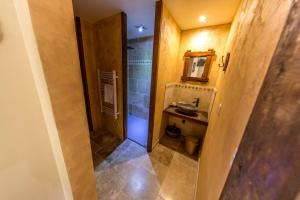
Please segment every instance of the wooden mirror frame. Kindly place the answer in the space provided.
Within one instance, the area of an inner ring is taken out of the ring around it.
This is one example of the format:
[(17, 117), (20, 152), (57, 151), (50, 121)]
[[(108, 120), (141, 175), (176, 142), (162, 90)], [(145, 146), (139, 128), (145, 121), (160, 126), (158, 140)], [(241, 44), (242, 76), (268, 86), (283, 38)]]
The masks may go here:
[[(184, 82), (188, 81), (201, 82), (208, 82), (209, 78), (208, 77), (209, 72), (212, 61), (212, 59), (215, 55), (215, 53), (214, 49), (209, 49), (208, 51), (204, 52), (193, 52), (190, 50), (186, 51), (186, 52), (184, 55), (184, 70), (181, 79)], [(204, 70), (202, 75), (200, 78), (196, 77), (189, 77), (188, 74), (189, 67), (190, 61), (191, 58), (195, 58), (193, 57), (207, 57), (206, 61), (205, 62)]]

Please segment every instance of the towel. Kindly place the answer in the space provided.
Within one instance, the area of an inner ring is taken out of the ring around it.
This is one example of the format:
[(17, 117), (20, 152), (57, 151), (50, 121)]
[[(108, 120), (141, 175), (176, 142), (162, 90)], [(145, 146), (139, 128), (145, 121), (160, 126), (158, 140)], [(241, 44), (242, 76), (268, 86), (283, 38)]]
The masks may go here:
[(107, 103), (114, 104), (114, 89), (113, 85), (107, 84), (105, 84), (104, 87), (104, 102)]

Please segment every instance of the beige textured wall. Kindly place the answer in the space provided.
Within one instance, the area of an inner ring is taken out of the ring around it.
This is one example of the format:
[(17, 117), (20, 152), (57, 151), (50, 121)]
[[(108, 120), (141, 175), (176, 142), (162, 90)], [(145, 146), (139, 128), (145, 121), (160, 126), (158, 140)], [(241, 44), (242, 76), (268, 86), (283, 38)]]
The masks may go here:
[[(183, 72), (184, 64), (184, 55), (187, 50), (198, 51), (206, 51), (212, 48), (216, 51), (216, 56), (212, 63), (209, 74), (209, 82), (205, 83), (193, 82), (188, 82), (190, 83), (199, 85), (216, 87), (218, 76), (219, 78), (220, 73), (223, 73), (222, 69), (217, 65), (221, 62), (221, 58), (224, 53), (225, 47), (230, 29), (231, 24), (227, 24), (223, 25), (220, 25), (201, 28), (183, 31), (181, 33), (181, 37), (178, 58), (178, 63), (177, 67), (180, 73), (178, 77), (179, 81)], [(200, 136), (204, 135), (204, 126), (196, 123), (187, 122), (183, 124), (179, 118), (175, 118), (171, 116), (169, 118), (169, 124), (175, 124), (182, 130), (183, 134), (188, 135), (193, 135)], [(193, 101), (193, 94), (189, 94), (190, 98), (188, 101)]]
[[(199, 177), (197, 187), (197, 200), (218, 200), (230, 169), (232, 160), (242, 137), (245, 128), (264, 78), (284, 24), (292, 0), (244, 0), (241, 5), (240, 9), (234, 20), (227, 45), (226, 50), (231, 52), (231, 59), (226, 73), (221, 75), (217, 85), (218, 92), (213, 109), (200, 160), (199, 169)], [(219, 105), (223, 106), (219, 112)]]
[(166, 84), (172, 82), (178, 82), (180, 75), (181, 71), (177, 67), (178, 54), (181, 32), (176, 22), (169, 12), (166, 6), (162, 3), (161, 29), (160, 35), (159, 52), (158, 63), (157, 84), (156, 89), (154, 121), (153, 136), (153, 144), (156, 144), (159, 139), (161, 132), (161, 128), (164, 128), (164, 120), (162, 119), (163, 115), (164, 102), (165, 88)]
[[(231, 25), (229, 24), (207, 27), (196, 29), (181, 31), (176, 22), (169, 12), (166, 6), (163, 3), (161, 29), (159, 52), (158, 78), (157, 83), (157, 87), (155, 111), (153, 144), (155, 144), (164, 130), (166, 120), (163, 115), (163, 106), (165, 91), (165, 87), (167, 83), (176, 82), (180, 82), (183, 71), (184, 63), (183, 57), (186, 50), (199, 51), (206, 51), (211, 48), (214, 48), (217, 56), (212, 64), (209, 75), (209, 83), (197, 83), (193, 82), (193, 84), (199, 84), (207, 86), (216, 86), (218, 77), (222, 70), (218, 67), (221, 57), (224, 53), (224, 50)], [(182, 126), (185, 132), (190, 132), (189, 130), (188, 124)]]
[(63, 161), (62, 153), (48, 95), (39, 55), (31, 24), (27, 1), (21, 0), (16, 1), (8, 0), (1, 0), (0, 5), (0, 17), (1, 21), (0, 34), (0, 89), (1, 93), (0, 102), (0, 149), (1, 153), (0, 160), (0, 199), (15, 200), (21, 199), (26, 200), (40, 199), (51, 200), (55, 199), (60, 200), (67, 199), (71, 199), (72, 195), (65, 165)]
[(178, 67), (181, 71), (181, 75), (182, 75), (184, 64), (184, 54), (187, 50), (198, 51), (206, 51), (212, 48), (216, 51), (216, 56), (212, 63), (209, 74), (209, 82), (205, 83), (194, 82), (193, 84), (199, 84), (207, 86), (215, 86), (219, 75), (219, 73), (223, 70), (219, 68), (218, 64), (221, 63), (221, 58), (224, 54), (224, 50), (231, 25), (226, 23), (225, 25), (221, 25), (213, 26), (190, 30), (182, 31), (180, 45), (178, 61)]
[(96, 44), (96, 30), (94, 24), (92, 24), (84, 20), (80, 19), (81, 25), (82, 41), (84, 53), (84, 57), (87, 80), (89, 98), (92, 118), (93, 130), (97, 130), (101, 129), (101, 108), (99, 95), (98, 88), (97, 69), (96, 62), (96, 58), (95, 54), (96, 54), (95, 48)]
[(35, 32), (45, 74), (57, 127), (72, 189), (74, 199), (96, 199), (95, 177), (93, 171), (91, 152), (84, 100), (79, 62), (72, 4), (71, 0), (55, 0), (49, 1), (29, 0), (29, 6)]
[(115, 120), (113, 116), (102, 115), (102, 127), (114, 134), (116, 134), (119, 138), (123, 138), (123, 94), (122, 57), (122, 19), (121, 21), (122, 15), (120, 12), (119, 14), (103, 19), (99, 21), (95, 24), (96, 32), (96, 63), (97, 67), (101, 70), (108, 71), (116, 70), (118, 75), (117, 84), (117, 94), (118, 98), (117, 107), (119, 113), (119, 117)]

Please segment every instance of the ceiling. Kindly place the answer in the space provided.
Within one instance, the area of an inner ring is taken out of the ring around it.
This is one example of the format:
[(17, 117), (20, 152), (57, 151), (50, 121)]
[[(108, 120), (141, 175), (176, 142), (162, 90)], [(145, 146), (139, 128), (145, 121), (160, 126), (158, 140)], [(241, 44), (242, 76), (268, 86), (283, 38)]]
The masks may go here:
[[(73, 0), (74, 9), (75, 15), (83, 18), (90, 22), (96, 22), (96, 21), (116, 14), (122, 11), (127, 14), (128, 39), (153, 35), (154, 31), (155, 7), (155, 0)], [(240, 0), (164, 0), (165, 3), (181, 29), (184, 30), (207, 26), (230, 23), (233, 19), (238, 7)], [(142, 34), (134, 27), (139, 25), (143, 25), (147, 28)], [(198, 19), (200, 15), (204, 15), (208, 18), (206, 23), (200, 23)]]
[[(113, 15), (118, 13), (122, 11), (127, 14), (127, 30), (129, 39), (140, 37), (150, 36), (154, 34), (155, 7), (155, 0), (73, 0), (74, 11), (76, 16), (80, 16), (90, 22), (95, 22), (99, 20)], [(136, 27), (140, 25), (144, 25), (147, 29), (143, 33), (139, 33)]]
[[(205, 26), (209, 26), (221, 24), (231, 23), (234, 17), (240, 3), (240, 0), (164, 0), (165, 3), (181, 29), (184, 30), (196, 28)], [(207, 22), (203, 24), (199, 23), (198, 18), (202, 15), (207, 16)]]

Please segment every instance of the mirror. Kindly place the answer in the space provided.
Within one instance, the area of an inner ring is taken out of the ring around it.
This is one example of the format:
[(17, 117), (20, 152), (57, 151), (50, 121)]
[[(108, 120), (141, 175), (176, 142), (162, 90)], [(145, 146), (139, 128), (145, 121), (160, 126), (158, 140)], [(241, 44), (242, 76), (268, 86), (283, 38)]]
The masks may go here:
[(194, 57), (190, 59), (189, 67), (188, 68), (189, 72), (188, 73), (188, 77), (196, 77), (201, 78), (204, 71), (205, 63), (207, 58), (205, 57)]
[(209, 49), (207, 52), (195, 52), (187, 51), (184, 56), (185, 61), (184, 64), (184, 73), (183, 71), (182, 81), (191, 81), (208, 82), (208, 75), (211, 64), (212, 57), (215, 55), (215, 51), (213, 49)]

